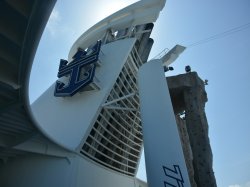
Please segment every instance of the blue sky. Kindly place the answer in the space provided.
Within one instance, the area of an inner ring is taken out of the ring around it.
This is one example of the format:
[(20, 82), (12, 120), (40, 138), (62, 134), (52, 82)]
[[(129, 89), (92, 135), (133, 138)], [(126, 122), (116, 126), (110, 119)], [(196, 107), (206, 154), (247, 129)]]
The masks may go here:
[[(208, 96), (208, 101), (206, 105), (206, 112), (209, 125), (209, 135), (213, 153), (214, 169), (218, 187), (250, 187), (250, 116), (249, 112), (250, 100), (250, 25), (250, 0), (215, 0), (205, 1), (191, 0), (187, 1), (177, 0), (168, 0), (155, 25), (153, 32), (151, 36), (155, 42), (150, 57), (153, 57), (166, 48), (171, 48), (175, 45), (180, 44), (188, 47), (172, 66), (176, 69), (168, 75), (173, 75), (184, 73), (184, 69), (186, 65), (190, 65), (193, 71), (197, 71), (202, 79), (208, 79), (208, 85), (206, 89)], [(56, 79), (60, 59), (66, 59), (70, 48), (75, 40), (85, 31), (94, 24), (115, 11), (136, 1), (128, 0), (98, 0), (88, 1), (76, 0), (72, 1), (58, 0), (42, 37), (35, 59), (31, 75), (30, 86), (30, 100), (32, 102), (53, 83)], [(228, 35), (223, 34), (216, 39), (193, 46), (192, 44), (215, 35), (237, 27), (242, 25), (246, 25), (236, 32)], [(142, 166), (139, 170), (139, 177), (145, 180), (145, 170)]]

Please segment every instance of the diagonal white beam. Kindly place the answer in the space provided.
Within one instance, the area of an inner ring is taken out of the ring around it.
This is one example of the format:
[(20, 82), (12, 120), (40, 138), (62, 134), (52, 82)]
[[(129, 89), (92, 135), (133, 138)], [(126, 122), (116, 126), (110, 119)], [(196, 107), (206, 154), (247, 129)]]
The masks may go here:
[(134, 97), (133, 96), (137, 94), (135, 93), (131, 93), (129, 94), (124, 96), (117, 99), (115, 99), (109, 102), (103, 104), (102, 107), (108, 108), (106, 107), (108, 106), (118, 102), (119, 101), (126, 99), (130, 97)]

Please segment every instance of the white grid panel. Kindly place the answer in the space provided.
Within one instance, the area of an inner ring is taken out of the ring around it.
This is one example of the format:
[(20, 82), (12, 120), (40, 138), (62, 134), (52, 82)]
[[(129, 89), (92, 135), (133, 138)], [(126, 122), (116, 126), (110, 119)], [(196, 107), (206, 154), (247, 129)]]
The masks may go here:
[(132, 176), (135, 175), (139, 161), (142, 144), (142, 130), (139, 109), (139, 102), (137, 82), (137, 71), (142, 62), (134, 46), (113, 87), (96, 120), (89, 135), (80, 152), (82, 154), (98, 163), (116, 171)]

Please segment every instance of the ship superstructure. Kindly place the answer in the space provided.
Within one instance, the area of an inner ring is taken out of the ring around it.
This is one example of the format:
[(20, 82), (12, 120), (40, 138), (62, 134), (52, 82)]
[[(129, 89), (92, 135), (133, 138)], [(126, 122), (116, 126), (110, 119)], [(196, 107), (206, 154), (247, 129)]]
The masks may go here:
[[(7, 186), (49, 186), (146, 186), (143, 182), (135, 178), (141, 154), (142, 144), (143, 143), (137, 80), (137, 71), (147, 60), (153, 41), (150, 37), (154, 23), (165, 4), (164, 0), (156, 1), (139, 1), (115, 13), (96, 24), (84, 33), (73, 45), (69, 53), (68, 59), (61, 61), (58, 74), (59, 80), (52, 85), (30, 106), (26, 104), (27, 111), (30, 117), (31, 124), (22, 126), (24, 132), (30, 128), (35, 129), (36, 134), (9, 149), (18, 155), (14, 159), (4, 165), (0, 176), (4, 178), (0, 183)], [(42, 183), (38, 182), (42, 172), (45, 173)], [(95, 49), (97, 42), (99, 47)], [(29, 94), (26, 89), (25, 95)]]

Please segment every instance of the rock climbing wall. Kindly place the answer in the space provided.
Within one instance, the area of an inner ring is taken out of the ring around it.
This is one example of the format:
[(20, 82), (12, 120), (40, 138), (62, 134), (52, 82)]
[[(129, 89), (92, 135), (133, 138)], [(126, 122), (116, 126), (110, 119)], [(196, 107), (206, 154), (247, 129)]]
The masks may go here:
[(205, 104), (207, 101), (207, 95), (205, 89), (204, 81), (201, 80), (196, 72), (189, 72), (191, 73), (181, 74), (176, 76), (168, 77), (167, 80), (169, 87), (172, 102), (176, 116), (176, 120), (178, 125), (179, 132), (182, 143), (185, 159), (189, 174), (189, 176), (192, 187), (217, 187), (216, 182), (212, 166), (213, 162), (213, 157), (208, 135), (208, 124), (205, 112)]

